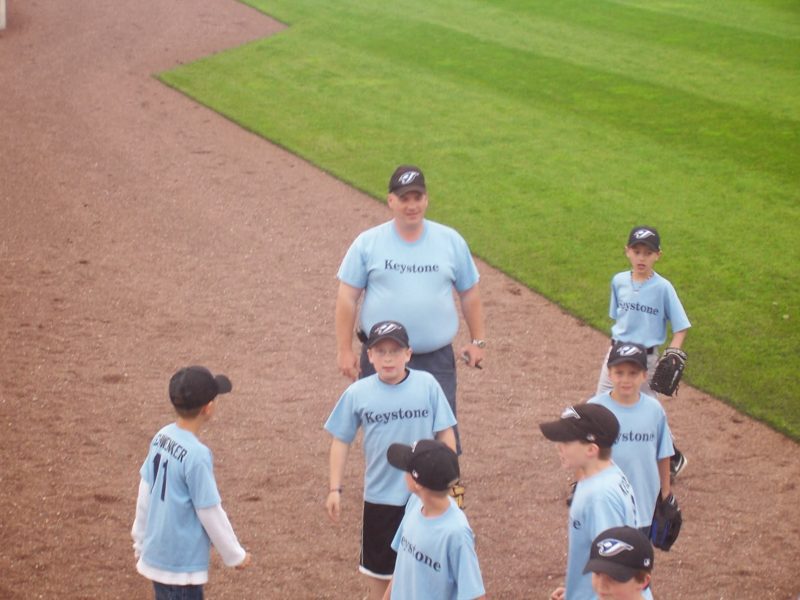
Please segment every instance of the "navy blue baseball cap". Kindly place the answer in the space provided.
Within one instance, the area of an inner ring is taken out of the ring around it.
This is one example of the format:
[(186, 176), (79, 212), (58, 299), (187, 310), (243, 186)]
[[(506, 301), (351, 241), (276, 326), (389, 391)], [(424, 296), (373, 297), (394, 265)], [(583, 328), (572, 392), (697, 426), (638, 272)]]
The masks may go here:
[(452, 449), (441, 441), (430, 439), (422, 439), (410, 445), (394, 443), (390, 445), (387, 451), (387, 460), (394, 467), (410, 473), (411, 477), (423, 487), (436, 491), (445, 491), (457, 482), (460, 476), (458, 457)]
[(611, 367), (615, 365), (627, 362), (634, 363), (643, 370), (647, 370), (647, 349), (643, 346), (639, 344), (624, 342), (615, 343), (611, 349), (607, 362), (607, 367)]
[(650, 540), (640, 531), (634, 527), (623, 526), (608, 529), (599, 534), (592, 542), (589, 559), (582, 573), (603, 573), (620, 582), (625, 582), (631, 579), (640, 571), (652, 571), (654, 562), (654, 552)]
[(390, 179), (388, 190), (389, 192), (399, 196), (411, 191), (416, 191), (422, 193), (426, 193), (426, 187), (424, 175), (418, 167), (411, 165), (401, 165), (395, 170)]
[(660, 252), (660, 237), (656, 229), (648, 226), (636, 226), (630, 232), (627, 245), (631, 247), (638, 244), (644, 244), (656, 252)]
[(172, 377), (169, 384), (169, 397), (175, 407), (187, 409), (202, 407), (215, 399), (217, 395), (228, 393), (232, 390), (232, 383), (226, 375), (213, 375), (207, 368), (200, 366), (191, 366), (180, 369)]
[(611, 448), (618, 437), (620, 427), (618, 419), (610, 410), (600, 404), (590, 403), (585, 403), (566, 408), (562, 413), (559, 420), (540, 424), (540, 430), (549, 441), (562, 442), (580, 441), (594, 443), (601, 447)]

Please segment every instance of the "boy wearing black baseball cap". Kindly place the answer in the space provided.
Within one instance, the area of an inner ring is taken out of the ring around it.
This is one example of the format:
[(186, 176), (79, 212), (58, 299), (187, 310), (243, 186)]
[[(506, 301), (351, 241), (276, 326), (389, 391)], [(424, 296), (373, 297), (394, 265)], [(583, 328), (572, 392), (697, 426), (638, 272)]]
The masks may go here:
[(413, 494), (407, 505), (405, 514), (391, 545), (398, 554), (393, 577), (384, 597), (385, 600), (415, 600), (421, 598), (435, 598), (439, 600), (463, 600), (484, 598), (485, 591), (475, 549), (474, 536), (464, 513), (449, 495), (450, 488), (459, 478), (458, 458), (453, 449), (437, 440), (423, 439), (409, 445), (392, 443), (387, 452), (387, 460), (392, 466), (405, 472), (406, 485)]
[(640, 391), (647, 378), (647, 355), (645, 347), (632, 343), (621, 343), (612, 348), (607, 363), (608, 373), (613, 386), (612, 391), (592, 397), (588, 402), (606, 407), (618, 418), (621, 431), (613, 450), (614, 461), (624, 472), (634, 489), (639, 519), (638, 527), (645, 531), (649, 531), (658, 497), (673, 502), (670, 477), (670, 460), (674, 453), (671, 432), (668, 424), (666, 412), (658, 400)]
[(551, 595), (551, 600), (592, 598), (591, 577), (583, 574), (582, 570), (588, 559), (591, 541), (601, 532), (611, 527), (627, 525), (633, 527), (637, 525), (636, 503), (631, 486), (624, 474), (611, 460), (611, 448), (619, 434), (619, 422), (612, 412), (605, 407), (597, 404), (582, 404), (566, 408), (558, 420), (540, 424), (541, 431), (548, 440), (557, 442), (558, 452), (563, 468), (579, 476), (569, 511), (568, 536), (568, 554), (565, 586), (558, 587)]
[(215, 412), (217, 395), (231, 392), (232, 384), (225, 375), (214, 375), (206, 367), (192, 366), (178, 370), (169, 381), (169, 396), (178, 420), (161, 429), (151, 441), (147, 457), (141, 467), (135, 520), (132, 529), (137, 572), (153, 581), (155, 597), (203, 598), (203, 586), (208, 580), (210, 544), (214, 545), (226, 565), (242, 569), (250, 563), (250, 556), (240, 545), (224, 510), (214, 477), (211, 451), (197, 438), (200, 428), (210, 421)]
[(345, 466), (351, 445), (359, 429), (363, 430), (363, 448), (365, 463), (361, 545), (359, 570), (366, 578), (369, 589), (368, 600), (381, 600), (395, 569), (396, 551), (390, 546), (403, 516), (410, 494), (402, 475), (387, 463), (386, 453), (391, 443), (402, 442), (409, 443), (421, 438), (437, 438), (454, 449), (456, 445), (453, 429), (456, 419), (439, 384), (431, 373), (407, 368), (412, 352), (406, 327), (397, 321), (379, 321), (372, 326), (366, 343), (368, 358), (377, 373), (353, 382), (341, 396), (324, 426), (332, 436), (329, 464), (329, 491), (325, 505), (330, 519), (337, 523), (340, 516)]
[(584, 569), (584, 573), (592, 573), (592, 586), (599, 600), (641, 600), (647, 597), (643, 591), (649, 589), (654, 561), (654, 550), (648, 538), (634, 527), (618, 527), (605, 530), (593, 540), (589, 560)]

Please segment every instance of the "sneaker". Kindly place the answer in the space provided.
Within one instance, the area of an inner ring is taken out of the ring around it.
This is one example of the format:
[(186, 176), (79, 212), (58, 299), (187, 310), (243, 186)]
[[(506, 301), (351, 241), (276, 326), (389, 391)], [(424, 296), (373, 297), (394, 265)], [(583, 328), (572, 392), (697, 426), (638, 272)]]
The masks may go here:
[(688, 461), (685, 456), (682, 452), (677, 452), (670, 458), (670, 472), (672, 479), (676, 478), (684, 469), (687, 465)]

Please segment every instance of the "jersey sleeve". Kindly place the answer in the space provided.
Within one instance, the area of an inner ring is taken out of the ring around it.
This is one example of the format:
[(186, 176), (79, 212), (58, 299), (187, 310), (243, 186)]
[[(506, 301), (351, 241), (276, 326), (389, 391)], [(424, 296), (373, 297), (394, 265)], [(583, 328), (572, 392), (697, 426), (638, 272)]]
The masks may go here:
[(691, 324), (676, 291), (671, 283), (668, 283), (665, 290), (666, 297), (665, 302), (666, 317), (669, 321), (673, 332), (682, 331), (691, 327)]
[(432, 375), (430, 376), (431, 382), (431, 401), (434, 415), (433, 430), (436, 433), (456, 425), (457, 421), (455, 416), (447, 400), (441, 387)]
[(610, 285), (609, 317), (615, 321), (618, 317), (617, 309), (618, 303), (617, 292), (614, 280), (614, 278), (612, 278)]
[(457, 600), (473, 600), (485, 594), (485, 590), (475, 549), (474, 534), (466, 527), (454, 537), (454, 542), (449, 555), (451, 573), (456, 584)]
[(475, 286), (479, 281), (480, 276), (469, 248), (465, 240), (455, 230), (451, 230), (454, 236), (455, 254), (455, 277), (454, 286), (458, 292), (464, 292)]
[(195, 509), (208, 508), (220, 504), (221, 500), (217, 487), (213, 471), (213, 460), (210, 450), (204, 447), (205, 451), (194, 453), (189, 463), (186, 467), (186, 484)]
[(337, 274), (337, 278), (342, 282), (355, 288), (364, 289), (367, 285), (368, 273), (364, 249), (365, 243), (365, 233), (361, 233), (352, 243), (344, 257)]
[(673, 456), (675, 452), (673, 444), (671, 431), (668, 424), (666, 413), (661, 409), (661, 416), (658, 429), (659, 440), (658, 438), (657, 460)]
[(351, 385), (341, 396), (329, 417), (324, 426), (325, 430), (338, 439), (348, 444), (352, 442), (360, 425), (360, 419), (358, 414), (354, 407), (354, 401), (353, 386)]

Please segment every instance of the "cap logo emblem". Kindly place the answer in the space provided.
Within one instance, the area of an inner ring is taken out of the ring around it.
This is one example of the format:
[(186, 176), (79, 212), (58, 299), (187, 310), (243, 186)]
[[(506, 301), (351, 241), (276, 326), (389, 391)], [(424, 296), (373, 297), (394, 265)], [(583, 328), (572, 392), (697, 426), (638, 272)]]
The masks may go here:
[(645, 568), (649, 568), (651, 564), (651, 562), (649, 558), (645, 558), (643, 561), (643, 565)]
[(618, 355), (625, 357), (635, 356), (641, 353), (640, 349), (634, 346), (630, 345), (624, 345), (619, 347), (617, 351)]
[(561, 417), (562, 419), (571, 418), (580, 419), (580, 416), (574, 408), (573, 406), (568, 407), (562, 412)]
[(651, 236), (656, 235), (653, 232), (647, 229), (640, 229), (635, 232), (634, 231), (633, 237), (640, 240), (645, 239)]
[(612, 557), (626, 551), (631, 551), (635, 548), (629, 544), (614, 538), (608, 538), (601, 541), (597, 544), (599, 555), (605, 557)]
[(400, 329), (396, 324), (392, 323), (388, 323), (380, 326), (374, 331), (378, 335), (385, 335)]
[(399, 185), (407, 185), (411, 183), (419, 176), (419, 172), (415, 171), (410, 171), (402, 174), (398, 179)]
[(411, 473), (412, 477), (416, 480), (418, 480), (419, 476), (418, 472), (416, 470), (412, 469)]

